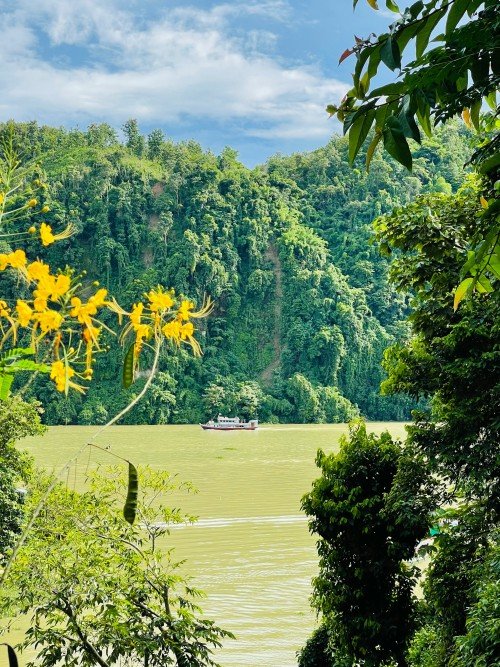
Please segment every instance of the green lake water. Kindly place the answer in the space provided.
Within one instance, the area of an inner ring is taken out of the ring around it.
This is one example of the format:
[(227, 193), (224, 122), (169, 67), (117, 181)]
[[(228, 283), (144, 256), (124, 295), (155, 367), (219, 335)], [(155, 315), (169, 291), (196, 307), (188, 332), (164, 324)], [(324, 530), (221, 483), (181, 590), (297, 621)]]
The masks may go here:
[[(300, 500), (318, 474), (313, 460), (318, 447), (329, 453), (336, 450), (339, 436), (347, 431), (346, 425), (283, 425), (263, 426), (253, 432), (224, 432), (204, 431), (198, 426), (114, 426), (98, 437), (95, 442), (140, 465), (148, 465), (178, 474), (180, 480), (192, 482), (200, 492), (173, 499), (184, 510), (200, 517), (197, 524), (175, 528), (168, 538), (170, 546), (174, 546), (178, 560), (186, 558), (185, 572), (190, 574), (195, 585), (205, 591), (208, 597), (201, 604), (207, 616), (238, 636), (236, 641), (227, 641), (216, 657), (223, 667), (291, 667), (296, 665), (295, 653), (303, 644), (314, 626), (315, 618), (309, 607), (311, 579), (316, 573), (317, 561), (314, 538), (308, 532), (306, 520), (300, 510)], [(24, 443), (40, 465), (57, 472), (95, 432), (96, 427), (51, 427), (44, 437), (27, 439)], [(69, 485), (81, 488), (90, 456), (86, 451), (65, 477)], [(396, 436), (404, 436), (404, 425), (399, 423), (371, 423), (369, 429), (378, 432), (386, 428)], [(90, 466), (110, 462), (110, 457), (94, 449), (91, 453)]]

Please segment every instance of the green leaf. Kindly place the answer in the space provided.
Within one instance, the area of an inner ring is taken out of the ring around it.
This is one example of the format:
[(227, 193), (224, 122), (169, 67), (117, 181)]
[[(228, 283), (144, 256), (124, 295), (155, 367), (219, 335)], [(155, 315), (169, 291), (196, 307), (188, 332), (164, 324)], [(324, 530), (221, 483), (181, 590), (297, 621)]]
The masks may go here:
[(483, 273), (478, 278), (476, 284), (477, 291), (481, 293), (493, 293), (494, 289), (489, 280)]
[(412, 165), (412, 157), (403, 129), (399, 120), (396, 116), (392, 115), (387, 118), (383, 132), (384, 147), (391, 156), (401, 164), (411, 171)]
[(369, 109), (364, 115), (359, 117), (351, 126), (349, 132), (349, 163), (352, 164), (366, 138), (375, 118), (375, 109)]
[(456, 311), (461, 302), (465, 297), (470, 289), (471, 291), (474, 280), (475, 279), (470, 277), (463, 280), (459, 285), (455, 291), (454, 302), (454, 310)]
[(428, 45), (430, 38), (432, 32), (438, 23), (445, 14), (447, 10), (446, 8), (439, 10), (434, 14), (428, 16), (422, 23), (416, 38), (416, 56), (417, 60), (420, 59)]
[(9, 363), (13, 363), (19, 359), (29, 356), (33, 356), (35, 353), (34, 349), (30, 348), (13, 348), (8, 350), (0, 355), (0, 366), (8, 366)]
[(414, 139), (417, 143), (421, 143), (421, 137), (420, 132), (414, 118), (414, 104), (408, 94), (404, 99), (401, 113), (399, 115), (399, 119), (403, 128), (405, 136)]
[(492, 90), (485, 98), (485, 99), (487, 103), (493, 111), (497, 111), (496, 110), (497, 103), (496, 105), (497, 92), (496, 90)]
[(428, 137), (432, 137), (432, 128), (430, 120), (430, 106), (424, 94), (420, 91), (416, 91), (416, 95), (417, 107), (416, 114), (421, 126)]
[(378, 10), (379, 8), (377, 2), (377, 0), (367, 0), (368, 4), (375, 10)]
[(485, 0), (472, 0), (471, 4), (467, 10), (469, 17), (477, 10), (484, 1)]
[(400, 50), (398, 44), (396, 40), (389, 36), (385, 41), (381, 48), (380, 53), (382, 62), (384, 62), (389, 69), (393, 70), (401, 68), (401, 57)]
[(374, 97), (395, 95), (399, 94), (405, 90), (405, 84), (402, 82), (395, 82), (380, 87), (370, 92), (370, 97)]
[(12, 384), (14, 377), (12, 374), (0, 374), (0, 400), (6, 401), (8, 397), (10, 392), (10, 388)]
[(425, 4), (421, 1), (423, 0), (419, 0), (409, 7), (409, 11), (411, 19), (414, 20), (418, 15), (423, 8)]
[(445, 34), (448, 35), (455, 29), (459, 22), (466, 12), (468, 8), (471, 3), (471, 0), (456, 0), (452, 4), (451, 8), (448, 15), (446, 23)]
[(386, 0), (386, 7), (391, 11), (398, 13), (400, 12), (399, 8), (395, 2), (392, 1), (394, 0)]
[(127, 495), (123, 511), (123, 516), (128, 523), (132, 525), (134, 522), (136, 517), (138, 496), (138, 475), (137, 470), (133, 464), (128, 460), (128, 484)]
[(366, 170), (369, 171), (370, 164), (372, 160), (375, 150), (382, 137), (382, 133), (377, 131), (371, 142), (367, 150), (366, 157)]
[(0, 644), (7, 647), (8, 659), (9, 663), (9, 667), (18, 667), (18, 662), (16, 654), (13, 648), (13, 647), (6, 643), (2, 643), (4, 644)]
[(123, 365), (122, 374), (122, 383), (124, 388), (129, 388), (134, 381), (135, 361), (135, 343), (132, 343), (129, 347), (125, 356)]
[(377, 44), (372, 50), (369, 59), (368, 70), (368, 74), (371, 80), (376, 74), (378, 70), (378, 66), (381, 60), (380, 49), (380, 45)]
[(478, 170), (481, 174), (486, 174), (494, 169), (500, 165), (500, 153), (497, 153), (480, 163)]
[(471, 106), (470, 111), (470, 118), (473, 125), (476, 131), (480, 130), (479, 114), (481, 109), (482, 101), (483, 100), (479, 99)]

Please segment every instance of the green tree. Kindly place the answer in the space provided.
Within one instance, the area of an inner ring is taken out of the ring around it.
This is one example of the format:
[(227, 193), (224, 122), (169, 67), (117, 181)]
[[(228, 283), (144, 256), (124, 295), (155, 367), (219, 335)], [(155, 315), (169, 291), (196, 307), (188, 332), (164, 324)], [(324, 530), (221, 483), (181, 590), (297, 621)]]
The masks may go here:
[[(431, 481), (423, 459), (414, 457), (386, 432), (379, 436), (367, 433), (365, 423), (357, 422), (350, 427), (349, 438), (342, 437), (338, 454), (326, 455), (319, 450), (316, 462), (323, 475), (313, 483), (313, 488), (302, 500), (303, 509), (310, 518), (309, 529), (318, 535), (319, 574), (313, 581), (313, 603), (323, 618), (323, 629), (315, 636), (314, 643), (319, 644), (318, 662), (307, 663), (305, 656), (312, 651), (310, 642), (301, 664), (322, 665), (327, 653), (331, 665), (346, 667), (357, 664), (373, 667), (395, 663), (401, 666), (406, 665), (406, 650), (415, 622), (415, 600), (412, 592), (417, 570), (406, 563), (413, 555), (416, 544), (427, 532), (431, 512), (437, 500), (437, 488)], [(325, 649), (325, 627), (328, 640)]]
[[(35, 523), (11, 570), (10, 585), (0, 598), (2, 612), (11, 616), (17, 613), (31, 614), (31, 623), (20, 648), (35, 648), (37, 665), (48, 667), (60, 664), (108, 667), (115, 665), (175, 665), (179, 667), (214, 666), (212, 651), (231, 635), (200, 615), (196, 600), (201, 595), (180, 574), (165, 541), (170, 525), (193, 519), (157, 501), (179, 486), (168, 473), (142, 469), (139, 474), (138, 520), (132, 526), (123, 519), (122, 511), (125, 484), (122, 469), (114, 469), (106, 477), (92, 476), (88, 492), (80, 494), (59, 485), (53, 490)], [(30, 508), (35, 506), (51, 480), (39, 472), (37, 484), (32, 485), (29, 501)]]
[(0, 565), (13, 546), (20, 532), (24, 514), (23, 509), (24, 495), (22, 491), (26, 486), (30, 477), (31, 467), (31, 458), (15, 447), (15, 442), (27, 436), (39, 434), (45, 430), (40, 421), (40, 410), (38, 405), (24, 402), (19, 398), (10, 398), (6, 400), (0, 400)]

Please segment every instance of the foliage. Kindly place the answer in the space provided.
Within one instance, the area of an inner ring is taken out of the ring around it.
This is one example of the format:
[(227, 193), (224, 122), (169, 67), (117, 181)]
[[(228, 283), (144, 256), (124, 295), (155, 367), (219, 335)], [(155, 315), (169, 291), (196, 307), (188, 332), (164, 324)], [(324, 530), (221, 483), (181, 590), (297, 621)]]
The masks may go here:
[(404, 666), (406, 646), (414, 624), (415, 606), (412, 590), (417, 570), (404, 562), (413, 556), (416, 545), (428, 529), (430, 513), (437, 501), (437, 489), (430, 479), (424, 461), (416, 459), (386, 432), (379, 436), (367, 432), (365, 423), (359, 422), (351, 425), (349, 438), (341, 439), (339, 454), (327, 456), (320, 450), (316, 458), (323, 475), (313, 483), (312, 491), (302, 498), (302, 506), (310, 518), (310, 531), (318, 534), (319, 574), (313, 582), (314, 590), (313, 601), (330, 633), (328, 650), (334, 665), (386, 665), (392, 660)]
[[(63, 662), (67, 665), (176, 665), (189, 667), (215, 665), (211, 651), (230, 635), (202, 617), (195, 600), (199, 595), (179, 573), (165, 542), (170, 526), (193, 519), (163, 504), (163, 496), (179, 486), (168, 473), (140, 469), (138, 520), (134, 525), (125, 522), (120, 512), (125, 491), (121, 468), (103, 477), (92, 475), (89, 490), (82, 495), (58, 485), (51, 493), (43, 513), (38, 518), (11, 571), (11, 588), (2, 596), (3, 612), (31, 614), (31, 625), (21, 646), (37, 648), (36, 664), (48, 667)], [(33, 486), (29, 500), (33, 507), (51, 480), (40, 473), (38, 483)]]
[[(393, 0), (387, 0), (386, 6), (398, 16), (385, 33), (365, 39), (356, 38), (356, 45), (342, 54), (341, 61), (353, 54), (357, 57), (353, 76), (354, 86), (346, 95), (339, 106), (330, 105), (327, 110), (343, 122), (344, 132), (349, 134), (349, 157), (351, 164), (365, 142), (371, 141), (366, 153), (366, 164), (368, 169), (378, 143), (382, 140), (385, 151), (410, 170), (413, 162), (408, 139), (421, 144), (421, 129), (429, 137), (432, 133), (432, 125), (442, 123), (453, 117), (462, 115), (466, 124), (482, 134), (482, 142), (471, 160), (485, 177), (483, 196), (485, 231), (472, 236), (467, 262), (462, 267), (462, 281), (454, 294), (456, 305), (491, 276), (500, 278), (500, 244), (499, 159), (498, 111), (496, 96), (500, 79), (500, 12), (497, 0), (419, 0), (402, 11)], [(398, 81), (370, 90), (371, 81), (376, 77), (381, 62), (392, 71), (400, 70)], [(415, 49), (415, 59), (403, 65), (402, 55)], [(481, 121), (480, 113), (485, 101), (493, 111)], [(369, 0), (371, 7), (378, 9), (377, 3)]]
[[(432, 122), (442, 122), (467, 110), (467, 117), (479, 130), (479, 113), (484, 99), (495, 109), (495, 95), (500, 79), (498, 44), (500, 17), (496, 0), (437, 0), (419, 1), (402, 10), (391, 0), (386, 3), (389, 9), (398, 15), (387, 33), (357, 40), (354, 48), (343, 53), (342, 60), (354, 53), (357, 59), (353, 77), (354, 87), (349, 91), (339, 107), (331, 106), (327, 109), (344, 123), (344, 132), (349, 131), (350, 159), (352, 163), (375, 123), (375, 134), (367, 158), (368, 165), (374, 148), (381, 139), (387, 152), (398, 161), (411, 169), (412, 159), (407, 139), (422, 142), (417, 122), (428, 136), (432, 134)], [(369, 91), (371, 81), (376, 76), (381, 62), (392, 71), (400, 70), (399, 81)], [(402, 56), (405, 50), (415, 48), (415, 59), (402, 67)], [(442, 29), (438, 39), (430, 40), (438, 29)]]
[(489, 498), (491, 503), (499, 503), (498, 455), (500, 438), (497, 408), (500, 398), (498, 380), (500, 358), (498, 348), (499, 294), (485, 289), (485, 294), (464, 304), (459, 311), (454, 312), (450, 298), (455, 282), (456, 272), (461, 262), (461, 252), (477, 225), (478, 191), (472, 184), (465, 187), (455, 196), (435, 195), (417, 200), (411, 206), (379, 219), (375, 224), (379, 241), (405, 253), (393, 263), (392, 276), (398, 288), (413, 293), (411, 321), (415, 337), (407, 346), (387, 352), (384, 363), (390, 377), (383, 385), (385, 392), (398, 391), (417, 397), (433, 397), (431, 412), (415, 414), (415, 425), (410, 428), (411, 439), (419, 449), (429, 457), (429, 464), (440, 474), (450, 478), (472, 493)]
[[(197, 312), (192, 301), (174, 296), (174, 292), (158, 285), (142, 296), (146, 302), (138, 301), (128, 313), (115, 300), (108, 297), (108, 290), (101, 288), (90, 293), (90, 286), (82, 284), (85, 273), (77, 273), (70, 266), (53, 273), (49, 264), (39, 260), (29, 262), (24, 248), (0, 253), (0, 272), (6, 271), (13, 272), (24, 285), (24, 289), (15, 289), (11, 301), (0, 298), (0, 401), (8, 396), (15, 372), (32, 371), (50, 373), (58, 391), (68, 394), (70, 387), (84, 394), (85, 386), (75, 380), (89, 381), (93, 376), (92, 364), (95, 351), (103, 351), (99, 342), (103, 329), (114, 333), (102, 320), (100, 311), (105, 306), (122, 318), (129, 320), (122, 331), (121, 339), (133, 338), (124, 361), (123, 384), (127, 389), (134, 381), (141, 349), (152, 339), (158, 349), (164, 339), (180, 347), (182, 343), (189, 344), (196, 356), (202, 353), (194, 334), (192, 319), (204, 317), (211, 310), (209, 301)], [(23, 237), (38, 232), (33, 224), (27, 232), (11, 230), (13, 223), (25, 224), (32, 209), (43, 215), (50, 212), (50, 206), (32, 196), (34, 188), (46, 196), (47, 186), (39, 177), (35, 177), (35, 165), (23, 164), (15, 145), (15, 127), (10, 122), (0, 134), (0, 231), (8, 230), (1, 236), (16, 243)], [(77, 229), (71, 221), (62, 232), (53, 233), (51, 224), (42, 221), (38, 230), (42, 246), (46, 247), (72, 236)], [(19, 336), (30, 341), (30, 347), (12, 348)], [(43, 363), (48, 357), (51, 361), (50, 366)], [(92, 288), (100, 283), (94, 282)]]
[(453, 661), (453, 665), (457, 667), (466, 667), (471, 664), (482, 665), (489, 665), (494, 663), (498, 656), (500, 628), (499, 602), (500, 598), (500, 544), (498, 538), (498, 534), (494, 534), (491, 548), (479, 572), (476, 571), (474, 596), (475, 600), (468, 613), (467, 617), (465, 634), (457, 638)]
[(298, 653), (298, 667), (332, 667), (332, 657), (329, 652), (328, 646), (329, 642), (329, 636), (328, 629), (325, 623), (322, 623), (313, 633), (304, 646)]
[(23, 503), (24, 495), (22, 489), (27, 483), (31, 472), (31, 461), (29, 457), (14, 447), (15, 442), (27, 436), (41, 433), (45, 429), (40, 423), (40, 408), (35, 404), (27, 403), (18, 398), (0, 401), (0, 565), (11, 549), (20, 531), (23, 515)]
[[(371, 174), (354, 173), (344, 162), (347, 152), (346, 140), (337, 138), (313, 153), (275, 159), (252, 171), (245, 169), (229, 149), (217, 157), (203, 152), (193, 141), (176, 145), (156, 133), (142, 156), (119, 144), (108, 126), (92, 126), (85, 132), (55, 130), (30, 124), (15, 125), (15, 140), (33, 151), (25, 159), (35, 159), (45, 169), (50, 210), (43, 217), (54, 230), (72, 221), (76, 230), (71, 238), (43, 248), (33, 236), (28, 236), (26, 251), (52, 266), (73, 265), (100, 281), (100, 288), (112, 293), (129, 314), (159, 284), (165, 293), (188, 294), (199, 304), (208, 293), (217, 304), (210, 318), (200, 321), (194, 336), (203, 345), (204, 357), (196, 360), (182, 348), (173, 356), (165, 344), (159, 354), (159, 370), (148, 396), (124, 418), (125, 423), (195, 423), (214, 416), (218, 411), (242, 411), (270, 421), (303, 421), (302, 403), (289, 394), (297, 372), (309, 382), (319, 404), (314, 420), (344, 420), (359, 411), (370, 419), (406, 419), (414, 403), (405, 397), (379, 396), (379, 385), (385, 376), (379, 365), (385, 347), (407, 337), (406, 297), (398, 294), (387, 282), (388, 258), (379, 256), (369, 225), (374, 217), (406, 203), (416, 194), (457, 187), (461, 174), (455, 163), (457, 155), (465, 162), (469, 153), (465, 130), (449, 126), (422, 146), (412, 175), (376, 156)], [(134, 385), (117, 389), (115, 377), (122, 377), (123, 355), (108, 329), (117, 330), (113, 315), (105, 306), (99, 311), (103, 326), (98, 343), (107, 354), (96, 355), (91, 368), (100, 382), (91, 382), (84, 396), (73, 392), (65, 398), (38, 377), (29, 390), (44, 403), (47, 423), (102, 423), (128, 403), (147, 378), (152, 363), (146, 340)], [(2, 272), (0, 282), (5, 298), (15, 305), (19, 286), (12, 271)], [(212, 386), (223, 387), (226, 396), (218, 406), (206, 399)], [(137, 331), (130, 332), (125, 350), (129, 350)], [(93, 291), (84, 277), (86, 290)]]
[[(480, 190), (476, 181), (470, 181), (455, 195), (432, 195), (419, 198), (412, 204), (377, 220), (375, 226), (379, 243), (397, 256), (390, 273), (397, 287), (413, 295), (411, 321), (414, 336), (406, 345), (387, 350), (384, 363), (389, 376), (382, 389), (387, 392), (404, 392), (413, 397), (431, 398), (429, 410), (414, 412), (415, 422), (408, 429), (410, 443), (427, 462), (428, 470), (451, 483), (447, 501), (449, 506), (439, 519), (439, 530), (430, 548), (431, 558), (424, 586), (424, 624), (414, 636), (409, 649), (409, 664), (413, 667), (454, 667), (474, 664), (487, 665), (498, 648), (492, 599), (491, 575), (496, 553), (500, 483), (498, 474), (500, 437), (497, 405), (499, 401), (499, 298), (496, 279), (479, 283), (483, 291), (454, 310), (451, 298), (464, 251), (477, 231), (482, 232), (488, 223), (481, 214)], [(479, 632), (477, 621), (479, 617), (485, 624)]]

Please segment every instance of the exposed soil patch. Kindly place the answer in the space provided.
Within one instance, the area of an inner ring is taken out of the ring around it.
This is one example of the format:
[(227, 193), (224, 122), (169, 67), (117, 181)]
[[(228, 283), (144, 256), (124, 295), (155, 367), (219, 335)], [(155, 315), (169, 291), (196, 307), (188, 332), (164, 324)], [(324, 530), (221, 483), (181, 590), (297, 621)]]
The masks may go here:
[(152, 187), (152, 193), (154, 197), (158, 197), (159, 196), (163, 193), (165, 188), (165, 184), (161, 182), (156, 182)]
[(282, 300), (283, 296), (282, 275), (282, 267), (275, 245), (270, 245), (264, 256), (272, 263), (275, 277), (275, 290), (274, 315), (274, 333), (272, 342), (274, 351), (274, 360), (260, 373), (260, 378), (263, 383), (270, 383), (274, 372), (279, 368), (280, 364), (282, 350), (281, 343)]

